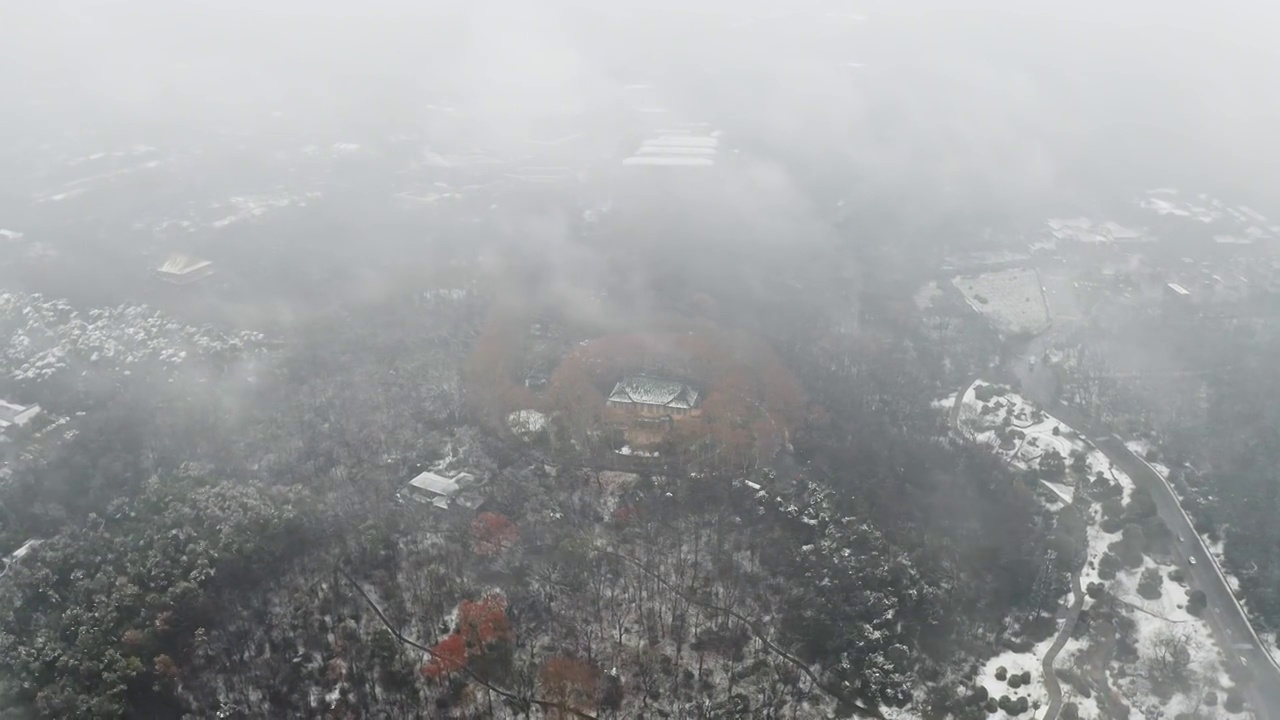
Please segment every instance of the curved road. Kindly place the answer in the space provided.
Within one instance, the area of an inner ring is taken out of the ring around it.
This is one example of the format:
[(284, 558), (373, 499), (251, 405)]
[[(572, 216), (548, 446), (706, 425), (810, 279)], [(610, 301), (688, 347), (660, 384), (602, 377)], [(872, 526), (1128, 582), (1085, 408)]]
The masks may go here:
[[(1264, 720), (1280, 717), (1280, 667), (1258, 637), (1217, 564), (1193, 526), (1170, 485), (1146, 462), (1132, 453), (1109, 428), (1091, 419), (1078, 409), (1056, 402), (1056, 380), (1047, 368), (1030, 366), (1024, 354), (1014, 361), (1010, 372), (1021, 380), (1022, 394), (1065, 423), (1093, 439), (1098, 450), (1133, 479), (1136, 486), (1147, 491), (1155, 500), (1158, 516), (1176, 539), (1174, 553), (1181, 568), (1193, 587), (1200, 588), (1207, 596), (1207, 610), (1205, 616), (1228, 662), (1252, 675), (1253, 681), (1245, 685), (1247, 699), (1258, 717)], [(1039, 354), (1039, 347), (1033, 340), (1028, 353)]]
[(1087, 551), (1082, 557), (1081, 562), (1072, 575), (1073, 602), (1067, 612), (1066, 620), (1059, 634), (1042, 659), (1042, 672), (1050, 700), (1048, 707), (1041, 720), (1056, 720), (1062, 705), (1062, 694), (1060, 684), (1054, 671), (1054, 664), (1058, 654), (1070, 638), (1078, 621), (1085, 597), (1081, 584), (1081, 576), (1087, 557)]

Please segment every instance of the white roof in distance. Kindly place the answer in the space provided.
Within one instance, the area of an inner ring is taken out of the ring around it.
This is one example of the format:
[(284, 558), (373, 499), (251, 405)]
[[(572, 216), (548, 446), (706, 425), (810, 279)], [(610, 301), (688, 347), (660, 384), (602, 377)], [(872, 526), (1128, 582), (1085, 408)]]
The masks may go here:
[(637, 152), (638, 155), (692, 155), (713, 156), (717, 153), (714, 148), (706, 147), (681, 147), (659, 146), (642, 146)]
[(1175, 293), (1180, 296), (1188, 296), (1191, 294), (1187, 289), (1176, 283), (1170, 282), (1167, 286)]
[(210, 266), (212, 261), (207, 260), (184, 254), (176, 253), (169, 256), (166, 260), (157, 270), (162, 273), (180, 275), (185, 275)]
[(669, 156), (634, 156), (626, 158), (623, 162), (624, 165), (656, 165), (679, 166), (714, 166), (714, 162), (711, 158), (701, 157)]
[(714, 148), (719, 146), (718, 138), (705, 136), (683, 135), (668, 135), (643, 141), (641, 146), (698, 147)]

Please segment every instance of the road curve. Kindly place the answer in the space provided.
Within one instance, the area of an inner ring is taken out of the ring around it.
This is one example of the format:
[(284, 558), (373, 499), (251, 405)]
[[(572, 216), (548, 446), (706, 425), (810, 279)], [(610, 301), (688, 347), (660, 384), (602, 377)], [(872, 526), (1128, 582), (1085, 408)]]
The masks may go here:
[(1261, 718), (1275, 718), (1280, 712), (1280, 668), (1256, 633), (1215, 559), (1205, 545), (1169, 484), (1150, 465), (1130, 451), (1118, 437), (1108, 435), (1097, 438), (1097, 446), (1113, 463), (1131, 477), (1136, 485), (1148, 491), (1155, 501), (1159, 517), (1179, 541), (1174, 543), (1175, 554), (1186, 576), (1205, 593), (1208, 602), (1205, 616), (1216, 635), (1228, 661), (1237, 666), (1247, 666), (1253, 675), (1251, 698), (1255, 713)]
[[(1144, 460), (1135, 455), (1109, 428), (1088, 418), (1080, 410), (1056, 402), (1048, 385), (1023, 381), (1023, 393), (1065, 424), (1092, 437), (1099, 451), (1154, 498), (1158, 515), (1174, 537), (1183, 541), (1174, 543), (1174, 553), (1185, 575), (1193, 585), (1205, 592), (1207, 601), (1206, 619), (1229, 663), (1239, 669), (1246, 667), (1253, 676), (1252, 682), (1244, 685), (1247, 698), (1258, 720), (1280, 720), (1280, 667), (1257, 635), (1216, 561), (1203, 542), (1170, 485)], [(958, 417), (958, 409), (953, 408), (953, 428)], [(1014, 370), (1021, 370), (1020, 363), (1015, 359)]]
[(1042, 659), (1042, 670), (1046, 687), (1050, 700), (1047, 710), (1040, 720), (1056, 720), (1062, 705), (1062, 694), (1060, 684), (1054, 671), (1054, 664), (1058, 654), (1072, 635), (1082, 609), (1085, 595), (1081, 586), (1081, 576), (1087, 557), (1087, 551), (1082, 556), (1080, 563), (1072, 574), (1073, 603), (1069, 608), (1065, 622), (1059, 634)]
[(1260, 720), (1280, 719), (1280, 668), (1261, 642), (1212, 555), (1207, 549), (1169, 484), (1144, 460), (1135, 455), (1109, 428), (1094, 422), (1077, 409), (1036, 397), (1043, 409), (1063, 422), (1093, 439), (1098, 450), (1132, 479), (1137, 487), (1147, 491), (1154, 499), (1159, 517), (1175, 538), (1183, 540), (1174, 544), (1174, 553), (1182, 570), (1192, 585), (1206, 593), (1207, 610), (1204, 616), (1215, 635), (1227, 661), (1238, 669), (1246, 665), (1254, 677), (1253, 682), (1245, 686), (1247, 700)]

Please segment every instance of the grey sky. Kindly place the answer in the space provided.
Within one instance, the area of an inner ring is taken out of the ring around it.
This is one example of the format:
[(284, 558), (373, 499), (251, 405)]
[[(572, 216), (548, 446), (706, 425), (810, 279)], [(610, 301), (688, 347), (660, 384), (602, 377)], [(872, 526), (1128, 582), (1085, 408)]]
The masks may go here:
[[(892, 192), (922, 180), (966, 193), (984, 192), (1014, 202), (1040, 190), (1089, 194), (1067, 179), (1084, 165), (1104, 174), (1190, 178), (1240, 188), (1271, 186), (1280, 179), (1278, 52), (1268, 34), (1280, 19), (1280, 11), (1263, 2), (991, 2), (724, 2), (685, 3), (687, 23), (653, 11), (660, 2), (584, 3), (572, 0), (462, 4), (416, 0), (212, 2), (55, 0), (14, 4), (0, 29), (0, 79), (17, 111), (6, 113), (11, 137), (34, 137), (53, 130), (107, 126), (122, 134), (231, 126), (242, 132), (279, 131), (278, 111), (299, 136), (415, 122), (424, 106), (437, 102), (464, 103), (478, 113), (477, 132), (514, 133), (541, 113), (598, 99), (647, 73), (680, 104), (733, 119), (740, 129), (846, 158), (871, 183)], [(867, 16), (860, 24), (835, 17), (847, 11)], [(867, 63), (862, 71), (840, 66), (844, 61)]]

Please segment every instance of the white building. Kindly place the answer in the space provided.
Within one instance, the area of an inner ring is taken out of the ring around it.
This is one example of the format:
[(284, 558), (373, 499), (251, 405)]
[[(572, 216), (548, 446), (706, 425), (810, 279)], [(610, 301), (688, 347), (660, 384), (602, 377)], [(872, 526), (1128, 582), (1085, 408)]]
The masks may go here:
[(157, 276), (166, 281), (175, 284), (185, 284), (197, 281), (212, 274), (214, 270), (212, 261), (199, 258), (184, 254), (174, 254), (169, 256), (163, 264), (155, 270)]
[(6, 431), (12, 427), (20, 427), (24, 426), (40, 413), (41, 409), (39, 405), (24, 406), (0, 399), (0, 432)]
[(1103, 224), (1101, 229), (1103, 234), (1111, 240), (1117, 242), (1126, 242), (1141, 241), (1145, 239), (1144, 234), (1139, 230), (1129, 228), (1112, 221), (1108, 221)]
[(714, 165), (719, 152), (720, 144), (719, 133), (707, 130), (704, 123), (686, 123), (659, 130), (657, 136), (644, 140), (634, 154), (624, 159), (623, 164), (627, 166), (647, 165), (656, 166), (709, 167)]
[[(469, 473), (459, 473), (450, 478), (427, 470), (410, 480), (408, 490), (409, 497), (442, 509), (448, 508), (454, 498), (464, 491), (477, 485), (476, 478)], [(464, 506), (472, 506), (478, 504), (472, 499), (457, 497), (458, 503)]]

